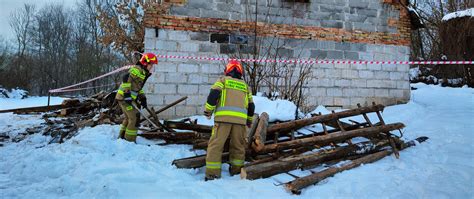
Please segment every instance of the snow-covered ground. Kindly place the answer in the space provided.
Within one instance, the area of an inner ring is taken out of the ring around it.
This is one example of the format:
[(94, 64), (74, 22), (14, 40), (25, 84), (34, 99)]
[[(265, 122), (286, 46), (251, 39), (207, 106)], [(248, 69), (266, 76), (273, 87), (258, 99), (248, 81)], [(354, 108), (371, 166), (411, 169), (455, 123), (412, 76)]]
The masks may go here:
[[(16, 136), (19, 133), (24, 132), (27, 128), (35, 126), (40, 124), (45, 121), (42, 119), (40, 114), (34, 115), (19, 115), (11, 113), (4, 113), (0, 115), (0, 134), (4, 133), (9, 135), (12, 137)], [(20, 99), (25, 96), (25, 91), (15, 89), (12, 91), (7, 93), (10, 98), (3, 98), (3, 95), (0, 99), (0, 110), (13, 109), (18, 108), (29, 107), (42, 106), (46, 106), (48, 102), (48, 98), (46, 97), (31, 96), (24, 99)], [(50, 97), (50, 104), (53, 105), (61, 104), (64, 98), (58, 97)]]
[[(224, 165), (222, 179), (204, 182), (204, 169), (178, 169), (170, 164), (174, 159), (192, 156), (203, 151), (193, 152), (188, 145), (175, 145), (159, 146), (150, 141), (139, 139), (137, 144), (115, 139), (120, 126), (102, 125), (92, 128), (85, 128), (75, 137), (62, 144), (45, 145), (49, 138), (34, 134), (20, 143), (10, 143), (0, 149), (0, 198), (138, 198), (157, 198), (161, 197), (182, 198), (291, 198), (295, 197), (276, 184), (293, 179), (288, 174), (282, 174), (259, 180), (242, 180), (237, 176), (230, 177)], [(392, 156), (373, 163), (340, 173), (304, 190), (298, 198), (474, 198), (474, 144), (474, 88), (445, 88), (433, 85), (413, 84), (412, 99), (408, 104), (387, 107), (383, 113), (386, 123), (402, 122), (407, 126), (403, 133), (408, 140), (427, 135), (430, 139), (426, 142), (401, 152), (399, 160)], [(18, 125), (13, 115), (0, 114), (0, 124)], [(306, 175), (310, 171), (291, 171), (296, 175)], [(197, 117), (201, 123), (210, 123), (202, 117)], [(325, 112), (324, 107), (318, 107), (317, 112)], [(9, 99), (0, 99), (2, 104)], [(281, 114), (294, 114), (294, 108), (292, 113), (278, 113)]]

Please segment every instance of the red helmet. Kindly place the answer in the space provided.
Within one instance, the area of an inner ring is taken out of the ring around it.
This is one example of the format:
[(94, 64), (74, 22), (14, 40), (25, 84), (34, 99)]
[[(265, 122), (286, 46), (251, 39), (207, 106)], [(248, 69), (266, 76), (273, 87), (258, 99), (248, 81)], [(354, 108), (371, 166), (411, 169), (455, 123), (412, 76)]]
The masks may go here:
[(229, 75), (227, 74), (230, 73), (234, 68), (241, 74), (239, 75), (243, 75), (243, 68), (240, 62), (236, 60), (230, 60), (228, 64), (226, 65), (225, 72), (224, 70), (225, 75)]
[(141, 59), (139, 61), (142, 65), (155, 64), (159, 63), (158, 62), (156, 55), (152, 53), (143, 53)]

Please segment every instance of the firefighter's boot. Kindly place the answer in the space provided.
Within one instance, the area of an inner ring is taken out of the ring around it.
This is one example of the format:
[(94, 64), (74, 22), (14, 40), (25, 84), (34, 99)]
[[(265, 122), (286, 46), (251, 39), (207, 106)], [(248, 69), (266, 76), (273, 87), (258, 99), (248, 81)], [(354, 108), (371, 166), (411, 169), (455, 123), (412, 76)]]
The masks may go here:
[[(124, 125), (122, 124), (120, 129), (118, 139), (124, 139), (126, 128), (127, 125)], [(127, 121), (125, 118), (124, 122)]]
[(229, 172), (231, 176), (236, 175), (241, 173), (241, 168), (243, 167), (236, 166), (232, 166), (232, 164), (229, 168)]

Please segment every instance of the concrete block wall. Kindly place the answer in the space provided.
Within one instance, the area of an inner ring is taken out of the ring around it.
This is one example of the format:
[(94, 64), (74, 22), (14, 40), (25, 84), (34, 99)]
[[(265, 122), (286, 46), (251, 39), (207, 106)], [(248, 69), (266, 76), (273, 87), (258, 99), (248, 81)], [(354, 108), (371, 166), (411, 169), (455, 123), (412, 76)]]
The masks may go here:
[[(319, 64), (314, 66), (313, 73), (314, 77), (305, 90), (310, 106), (315, 107), (319, 105), (341, 106), (345, 108), (354, 108), (358, 104), (367, 105), (373, 102), (389, 105), (407, 102), (410, 96), (410, 89), (408, 75), (409, 65), (381, 64)], [(160, 107), (170, 103), (183, 96), (188, 96), (187, 100), (162, 114), (166, 118), (173, 118), (201, 114), (208, 93), (211, 86), (222, 73), (225, 62), (202, 61), (181, 59), (159, 59), (159, 63), (154, 70), (154, 74), (147, 83), (145, 89), (148, 95), (150, 105)], [(342, 42), (298, 39), (281, 39), (283, 52), (282, 57), (292, 58), (297, 57), (302, 58), (366, 60), (408, 60), (409, 54), (409, 47), (403, 46)], [(243, 45), (232, 43), (211, 43), (211, 35), (216, 33), (182, 31), (147, 28), (145, 34), (145, 50), (159, 54), (166, 55), (200, 56), (215, 57), (227, 57), (228, 48), (239, 48)], [(273, 38), (261, 38), (261, 40), (269, 40)], [(260, 91), (265, 91), (266, 87), (262, 87)]]
[[(211, 57), (229, 57), (238, 53), (243, 54), (252, 53), (255, 45), (253, 36), (256, 30), (259, 36), (257, 42), (262, 51), (268, 50), (267, 46), (276, 39), (279, 47), (278, 56), (284, 58), (297, 58), (359, 60), (371, 60), (378, 61), (397, 60), (404, 61), (409, 59), (410, 27), (408, 11), (397, 2), (390, 0), (311, 0), (307, 3), (296, 3), (284, 0), (175, 0), (163, 2), (145, 12), (145, 50), (164, 55), (202, 56)], [(408, 102), (410, 95), (408, 75), (408, 65), (356, 64), (318, 64), (313, 67), (313, 77), (304, 90), (308, 98), (309, 106), (326, 105), (354, 108), (358, 103), (365, 105), (375, 102), (387, 105)], [(188, 100), (168, 110), (162, 116), (172, 118), (201, 114), (210, 87), (222, 73), (225, 63), (219, 62), (178, 59), (160, 59), (152, 77), (146, 85), (146, 90), (152, 106), (164, 106), (183, 96), (188, 96)], [(264, 92), (268, 89), (263, 85), (259, 90)], [(255, 17), (259, 23), (255, 24)]]
[(348, 30), (360, 30), (374, 32), (386, 32), (397, 33), (397, 27), (390, 24), (388, 19), (398, 19), (400, 16), (399, 11), (392, 6), (386, 4), (382, 4), (380, 0), (311, 0), (310, 3), (305, 3), (280, 0), (226, 0), (191, 0), (179, 6), (172, 6), (169, 15), (195, 17), (225, 19), (245, 21), (254, 20), (257, 12), (257, 21), (278, 24), (288, 24), (308, 26), (316, 26), (328, 28), (336, 28)]

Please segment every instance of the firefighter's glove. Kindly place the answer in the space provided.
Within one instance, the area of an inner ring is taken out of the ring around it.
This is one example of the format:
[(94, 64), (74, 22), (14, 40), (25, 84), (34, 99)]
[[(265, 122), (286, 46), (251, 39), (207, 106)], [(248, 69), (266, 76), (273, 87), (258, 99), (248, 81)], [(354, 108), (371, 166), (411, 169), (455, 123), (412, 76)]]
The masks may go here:
[(131, 93), (130, 92), (126, 92), (125, 94), (124, 92), (124, 99), (125, 103), (132, 105), (130, 104), (132, 104), (132, 100)]
[(148, 108), (147, 103), (147, 98), (145, 97), (141, 97), (140, 100), (140, 104), (143, 108), (147, 109), (145, 108)]
[(204, 111), (204, 114), (208, 120), (210, 120), (212, 115), (212, 112)]
[(246, 122), (246, 126), (249, 128), (251, 128), (252, 122), (252, 120), (247, 120)]

